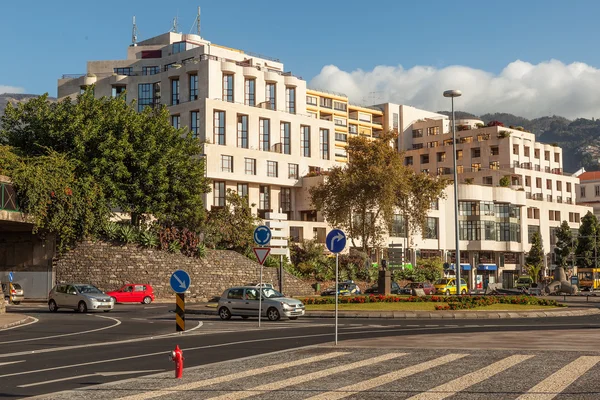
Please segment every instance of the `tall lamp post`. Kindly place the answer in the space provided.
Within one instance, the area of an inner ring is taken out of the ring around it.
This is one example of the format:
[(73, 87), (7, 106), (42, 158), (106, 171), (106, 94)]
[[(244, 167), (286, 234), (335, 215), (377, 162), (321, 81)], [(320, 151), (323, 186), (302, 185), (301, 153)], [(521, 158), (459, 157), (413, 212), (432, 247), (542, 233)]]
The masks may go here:
[(459, 222), (458, 218), (459, 214), (458, 209), (458, 185), (457, 166), (456, 143), (456, 129), (454, 109), (454, 98), (462, 95), (461, 90), (447, 90), (443, 92), (443, 97), (451, 97), (452, 111), (452, 126), (453, 148), (453, 161), (454, 167), (453, 171), (454, 179), (454, 198), (455, 220), (455, 237), (456, 255), (455, 259), (456, 281), (456, 288), (457, 286), (456, 294), (459, 295), (461, 291), (460, 251), (459, 230)]

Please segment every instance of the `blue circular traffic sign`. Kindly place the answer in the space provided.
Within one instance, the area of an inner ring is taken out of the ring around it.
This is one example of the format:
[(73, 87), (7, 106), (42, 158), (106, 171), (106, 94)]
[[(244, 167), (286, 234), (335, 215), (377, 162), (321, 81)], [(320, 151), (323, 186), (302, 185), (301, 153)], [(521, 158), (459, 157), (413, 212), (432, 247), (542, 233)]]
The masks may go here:
[(346, 244), (346, 236), (343, 231), (337, 229), (333, 229), (335, 230), (330, 231), (326, 238), (326, 245), (329, 250), (333, 253), (340, 253), (345, 248)]
[(261, 225), (261, 226), (256, 227), (254, 231), (254, 240), (258, 246), (263, 246), (267, 245), (270, 241), (272, 236), (271, 231), (269, 227), (265, 225)]
[(173, 290), (177, 293), (183, 293), (190, 287), (191, 281), (189, 274), (185, 271), (181, 270), (176, 270), (172, 275), (170, 279), (170, 285)]

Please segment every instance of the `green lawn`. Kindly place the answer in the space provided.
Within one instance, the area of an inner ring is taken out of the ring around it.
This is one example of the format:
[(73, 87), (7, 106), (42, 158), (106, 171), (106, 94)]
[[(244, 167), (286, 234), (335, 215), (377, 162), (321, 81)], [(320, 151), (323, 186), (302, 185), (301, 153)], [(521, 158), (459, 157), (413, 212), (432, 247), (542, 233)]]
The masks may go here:
[[(381, 302), (379, 303), (347, 304), (339, 304), (339, 311), (435, 311), (435, 305), (443, 305), (446, 303), (420, 302), (413, 303), (407, 302), (389, 303)], [(467, 310), (456, 310), (461, 312), (464, 311), (515, 311), (542, 310), (554, 309), (555, 307), (546, 306), (530, 305), (502, 304), (494, 304), (489, 306), (479, 307)], [(306, 305), (306, 311), (334, 311), (334, 304), (324, 304), (322, 305)]]

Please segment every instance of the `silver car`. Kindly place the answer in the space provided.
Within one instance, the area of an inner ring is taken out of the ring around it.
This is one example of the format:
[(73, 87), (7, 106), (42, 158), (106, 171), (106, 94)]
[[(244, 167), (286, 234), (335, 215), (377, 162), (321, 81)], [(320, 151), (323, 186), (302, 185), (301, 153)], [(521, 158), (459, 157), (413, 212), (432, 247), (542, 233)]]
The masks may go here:
[[(252, 286), (237, 287), (231, 288), (224, 291), (218, 303), (218, 313), (221, 319), (228, 320), (233, 316), (240, 316), (245, 319), (249, 318), (250, 316), (257, 317), (259, 309), (259, 288)], [(272, 288), (262, 288), (262, 306), (261, 315), (266, 317), (272, 321), (278, 321), (282, 316), (294, 320), (305, 314), (305, 307), (302, 302), (296, 299), (284, 297), (284, 295)]]
[(107, 313), (114, 308), (114, 299), (104, 293), (99, 289), (92, 285), (88, 284), (73, 284), (67, 283), (65, 284), (57, 284), (49, 293), (48, 307), (51, 312), (55, 312), (60, 308), (69, 308), (84, 313), (90, 310), (102, 310)]

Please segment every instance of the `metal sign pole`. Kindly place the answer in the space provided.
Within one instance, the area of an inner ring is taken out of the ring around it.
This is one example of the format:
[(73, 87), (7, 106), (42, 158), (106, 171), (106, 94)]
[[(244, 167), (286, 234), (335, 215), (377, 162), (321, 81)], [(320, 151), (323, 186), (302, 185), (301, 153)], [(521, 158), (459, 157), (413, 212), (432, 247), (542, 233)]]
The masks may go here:
[(335, 277), (335, 345), (339, 344), (338, 343), (338, 293), (339, 289), (338, 284), (338, 263), (339, 255), (340, 254), (336, 253)]
[(261, 323), (262, 305), (262, 291), (263, 271), (263, 264), (261, 263), (260, 269), (259, 288), (259, 301), (258, 320), (258, 327), (261, 327)]

